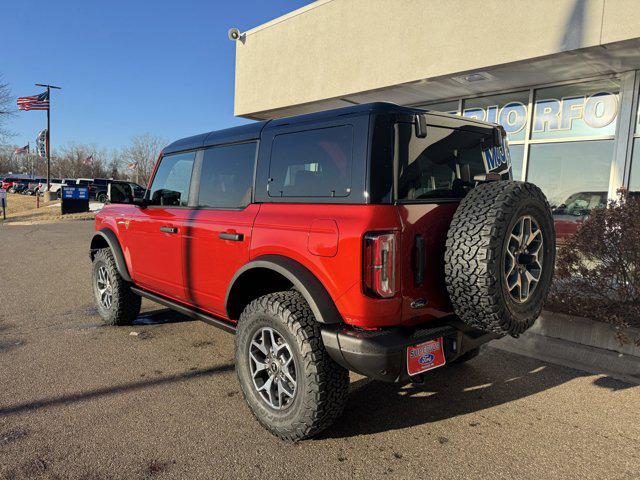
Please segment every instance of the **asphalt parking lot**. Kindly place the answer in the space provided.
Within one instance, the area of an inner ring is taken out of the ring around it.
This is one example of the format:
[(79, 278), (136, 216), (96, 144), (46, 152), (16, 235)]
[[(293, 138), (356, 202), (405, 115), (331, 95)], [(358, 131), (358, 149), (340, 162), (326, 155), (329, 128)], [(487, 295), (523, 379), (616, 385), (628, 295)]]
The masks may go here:
[(254, 421), (242, 398), (233, 368), (233, 337), (203, 323), (188, 320), (147, 302), (136, 325), (129, 327), (103, 327), (93, 305), (90, 287), (90, 266), (87, 249), (93, 223), (87, 221), (29, 226), (0, 226), (0, 477), (5, 478), (106, 478), (397, 478), (640, 479), (640, 387), (488, 348), (481, 356), (466, 365), (438, 369), (423, 387), (388, 385), (353, 376), (347, 410), (335, 426), (319, 438), (291, 445), (273, 438)]

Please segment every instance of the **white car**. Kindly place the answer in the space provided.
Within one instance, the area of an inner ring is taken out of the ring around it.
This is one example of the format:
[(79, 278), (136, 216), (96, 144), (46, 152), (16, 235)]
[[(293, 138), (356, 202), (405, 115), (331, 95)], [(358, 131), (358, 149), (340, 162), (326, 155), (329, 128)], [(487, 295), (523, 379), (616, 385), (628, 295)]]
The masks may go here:
[[(52, 178), (50, 182), (50, 191), (58, 194), (59, 198), (61, 194), (61, 186), (68, 186), (75, 185), (76, 181), (75, 179), (54, 179)], [(46, 186), (42, 186), (44, 187), (39, 191), (43, 192), (46, 191)]]

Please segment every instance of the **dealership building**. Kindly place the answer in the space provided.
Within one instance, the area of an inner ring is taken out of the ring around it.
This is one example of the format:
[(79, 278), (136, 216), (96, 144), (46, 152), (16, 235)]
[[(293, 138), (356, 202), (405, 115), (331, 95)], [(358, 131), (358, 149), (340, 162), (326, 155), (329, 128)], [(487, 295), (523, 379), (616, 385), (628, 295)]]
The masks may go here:
[(252, 119), (274, 118), (375, 101), (383, 101), (441, 111), (501, 123), (508, 133), (515, 178), (532, 181), (544, 190), (552, 206), (577, 216), (613, 197), (621, 186), (640, 191), (640, 124), (638, 120), (638, 101), (640, 85), (640, 10), (638, 0), (321, 0), (243, 33), (236, 45), (235, 114)]

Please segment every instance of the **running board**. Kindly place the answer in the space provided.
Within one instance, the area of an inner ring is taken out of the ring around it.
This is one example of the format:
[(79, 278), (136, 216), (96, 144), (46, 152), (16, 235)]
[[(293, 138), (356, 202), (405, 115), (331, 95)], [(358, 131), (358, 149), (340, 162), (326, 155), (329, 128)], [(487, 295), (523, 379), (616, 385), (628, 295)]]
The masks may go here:
[(236, 333), (236, 325), (208, 314), (199, 311), (155, 294), (149, 292), (133, 286), (130, 288), (132, 292), (142, 297), (146, 298), (187, 316), (194, 319), (200, 320), (223, 330), (230, 333)]

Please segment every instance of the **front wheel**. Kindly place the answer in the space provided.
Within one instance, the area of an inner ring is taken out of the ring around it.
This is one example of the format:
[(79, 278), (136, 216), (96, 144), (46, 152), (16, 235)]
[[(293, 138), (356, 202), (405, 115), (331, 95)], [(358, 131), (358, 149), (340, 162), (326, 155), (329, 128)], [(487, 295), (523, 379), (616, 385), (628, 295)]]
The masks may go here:
[(106, 193), (101, 193), (97, 196), (96, 200), (97, 202), (102, 203), (106, 203), (108, 198)]
[(265, 295), (251, 302), (244, 310), (238, 323), (235, 346), (236, 368), (239, 381), (246, 401), (257, 420), (270, 432), (283, 440), (296, 441), (311, 437), (331, 425), (342, 412), (347, 398), (349, 382), (349, 373), (330, 358), (322, 343), (319, 326), (303, 296), (297, 291), (292, 290)]
[(132, 292), (129, 285), (119, 274), (112, 252), (109, 248), (104, 248), (97, 251), (93, 260), (92, 283), (97, 310), (107, 325), (130, 325), (137, 317), (141, 308), (141, 297)]

